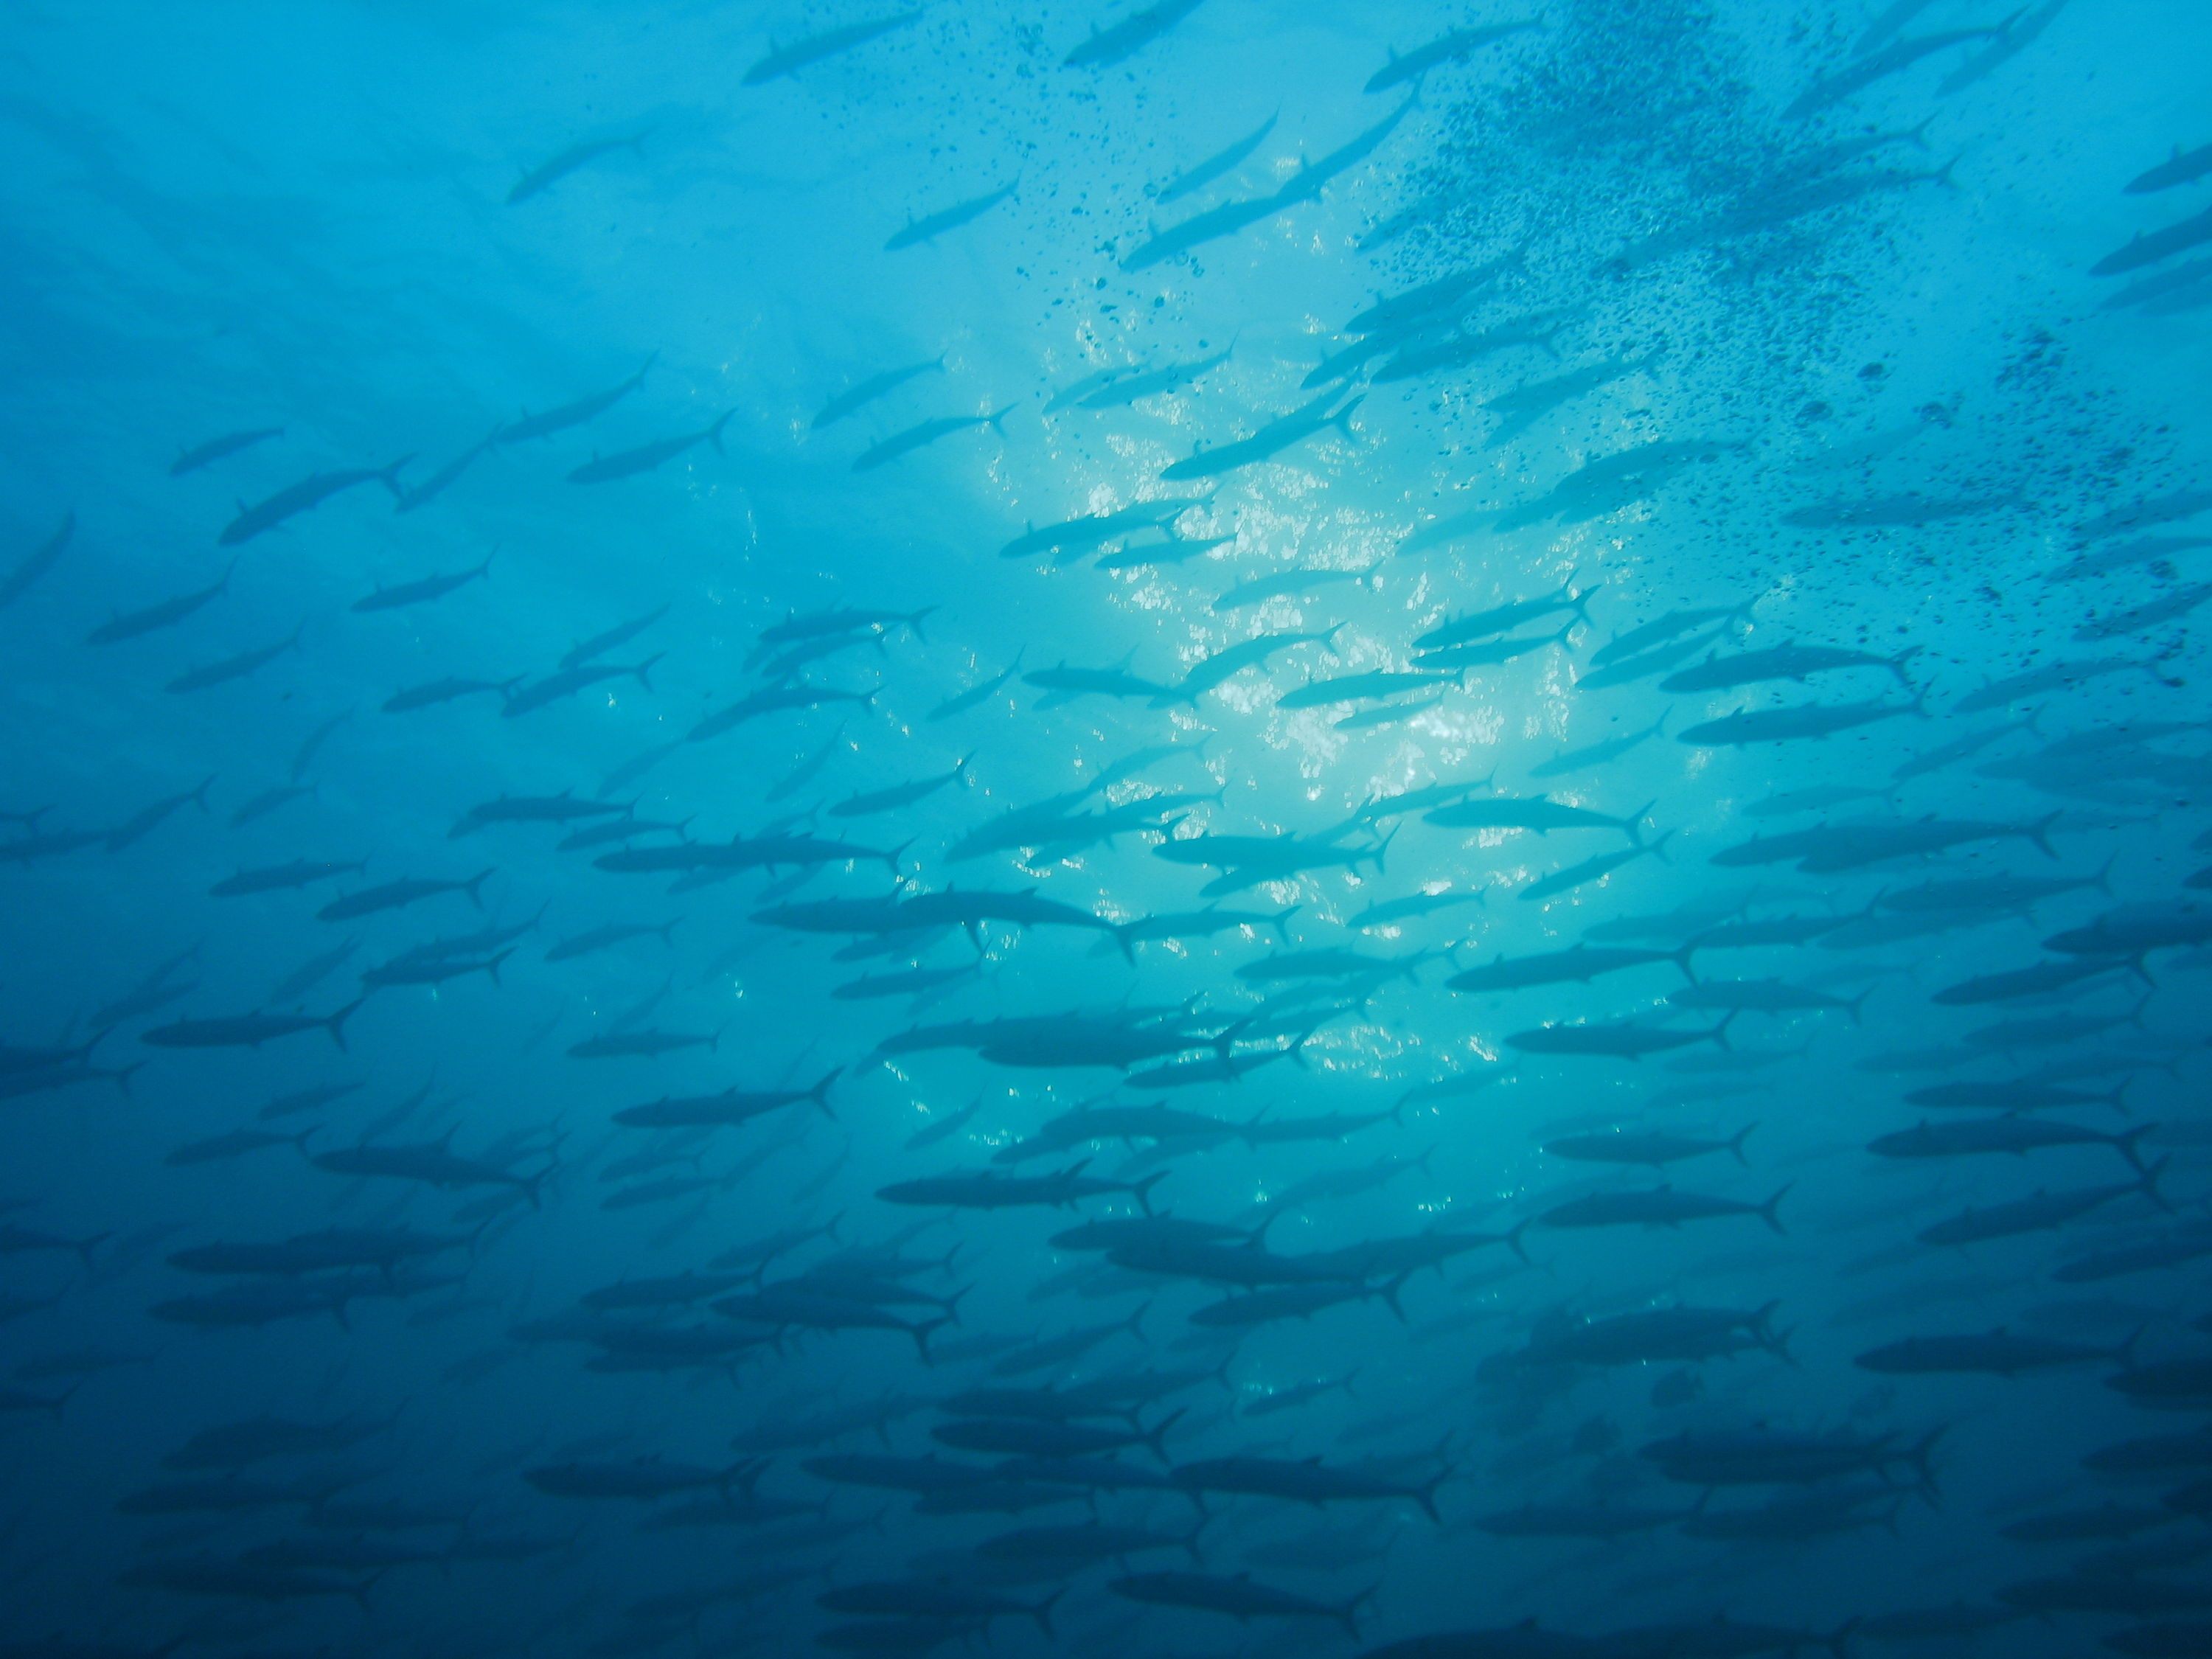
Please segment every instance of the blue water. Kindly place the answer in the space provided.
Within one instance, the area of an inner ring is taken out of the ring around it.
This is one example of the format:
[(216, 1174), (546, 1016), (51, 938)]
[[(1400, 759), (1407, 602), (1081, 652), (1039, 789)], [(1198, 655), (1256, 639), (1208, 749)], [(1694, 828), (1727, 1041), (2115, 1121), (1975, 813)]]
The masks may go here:
[(0, 324), (10, 396), (0, 477), (0, 1651), (10, 1656), (896, 1653), (1518, 1656), (2212, 1652), (2207, 1066), (2212, 758), (2196, 629), (2212, 543), (2206, 14), (2194, 4), (1556, 0), (1544, 7), (822, 2), (805, 5), (19, 7), (6, 22)]

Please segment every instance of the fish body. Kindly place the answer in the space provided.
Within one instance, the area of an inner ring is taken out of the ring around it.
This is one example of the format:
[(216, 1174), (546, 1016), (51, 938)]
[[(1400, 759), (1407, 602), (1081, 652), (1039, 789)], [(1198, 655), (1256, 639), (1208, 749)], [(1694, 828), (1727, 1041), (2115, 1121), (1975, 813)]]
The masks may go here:
[(658, 653), (634, 665), (608, 665), (587, 661), (525, 684), (509, 681), (501, 688), (503, 693), (501, 717), (510, 719), (531, 713), (594, 685), (611, 679), (635, 678), (648, 692), (653, 690), (648, 673), (662, 655)]
[(488, 575), (492, 560), (489, 555), (481, 564), (461, 571), (434, 574), (410, 582), (380, 588), (352, 605), (350, 610), (362, 614), (405, 607), (434, 601)]
[(185, 449), (168, 469), (169, 477), (181, 477), (206, 468), (216, 462), (283, 434), (285, 429), (282, 426), (264, 428), (246, 429), (226, 434)]
[(1279, 116), (1272, 114), (1255, 131), (1180, 173), (1163, 185), (1153, 199), (1162, 204), (1188, 196), (1234, 170), (1253, 154), (1275, 127)]
[(645, 134), (635, 136), (586, 140), (571, 145), (524, 173), (506, 197), (506, 205), (514, 206), (545, 191), (555, 184), (602, 156), (626, 149), (641, 155)]
[(1964, 1211), (1917, 1234), (1922, 1243), (1958, 1247), (2055, 1229), (2118, 1200), (2140, 1194), (2166, 1206), (2156, 1184), (2166, 1164), (2163, 1158), (2134, 1181), (2053, 1193), (2042, 1191), (2022, 1200)]
[(2002, 29), (1984, 27), (1948, 30), (1924, 36), (1900, 38), (1852, 59), (1846, 66), (1815, 82), (1782, 111), (1785, 119), (1801, 119), (1833, 107), (1882, 79), (1909, 68), (1930, 55), (1970, 41), (1987, 40), (2002, 33)]
[(933, 240), (941, 234), (970, 222), (1012, 194), (1016, 186), (1011, 184), (998, 190), (954, 204), (916, 220), (912, 219), (883, 244), (884, 251), (896, 251)]
[(1161, 36), (1196, 9), (1201, 0), (1155, 0), (1154, 3), (1139, 9), (1103, 30), (1094, 27), (1088, 39), (1070, 50), (1062, 60), (1062, 67), (1108, 67), (1124, 61)]
[(217, 536), (218, 545), (237, 547), (277, 527), (288, 520), (311, 510), (335, 495), (365, 483), (380, 483), (398, 499), (404, 494), (398, 476), (412, 455), (402, 457), (380, 468), (341, 470), (310, 475), (252, 507), (241, 503), (239, 513)]
[(1390, 53), (1389, 61), (1370, 78), (1363, 89), (1370, 94), (1410, 81), (1416, 81), (1436, 67), (1465, 59), (1480, 47), (1528, 30), (1543, 28), (1541, 21), (1534, 19), (1455, 29), (1405, 54)]
[(1595, 1194), (1562, 1204), (1540, 1213), (1536, 1219), (1539, 1225), (1557, 1228), (1590, 1228), (1616, 1225), (1674, 1228), (1691, 1221), (1740, 1216), (1756, 1216), (1778, 1234), (1784, 1231), (1777, 1213), (1778, 1204), (1790, 1189), (1785, 1186), (1761, 1204), (1678, 1191), (1664, 1185), (1656, 1189)]
[(1081, 406), (1096, 410), (1125, 407), (1145, 398), (1170, 392), (1193, 382), (1231, 357), (1233, 347), (1213, 356), (1188, 362), (1174, 363), (1121, 377), (1083, 398)]
[(1812, 738), (1816, 738), (1905, 714), (1927, 718), (1923, 695), (1904, 705), (1875, 700), (1863, 703), (1833, 705), (1811, 704), (1768, 709), (1744, 711), (1686, 728), (1678, 735), (1678, 741), (1692, 746), (1717, 747)]
[(1261, 463), (1334, 425), (1350, 438), (1350, 416), (1364, 398), (1357, 396), (1331, 411), (1338, 395), (1332, 389), (1300, 408), (1264, 424), (1249, 437), (1199, 452), (1162, 470), (1158, 477), (1169, 481), (1217, 477), (1247, 466)]
[(726, 454), (721, 441), (721, 431), (735, 411), (726, 411), (699, 431), (657, 441), (603, 457), (599, 456), (571, 471), (566, 477), (571, 483), (585, 484), (613, 482), (648, 472), (702, 443), (711, 443), (718, 454)]
[(470, 696), (490, 693), (507, 697), (523, 682), (521, 677), (499, 682), (450, 677), (403, 690), (391, 696), (380, 707), (387, 714), (406, 713)]
[(921, 19), (924, 9), (919, 7), (833, 28), (781, 46), (772, 45), (769, 52), (746, 69), (739, 84), (757, 87), (795, 74), (800, 70), (846, 52)]
[(922, 374), (944, 371), (945, 361), (940, 357), (884, 371), (866, 378), (830, 399), (811, 421), (811, 429), (820, 430), (851, 415)]
[(1442, 684), (1461, 684), (1464, 671), (1430, 672), (1401, 672), (1377, 670), (1312, 680), (1282, 694), (1276, 701), (1277, 708), (1292, 711), (1358, 701), (1386, 698)]
[(185, 672), (167, 682), (162, 689), (173, 694), (192, 693), (247, 677), (297, 647), (305, 622), (284, 640)]
[(1003, 434), (1000, 422), (1013, 406), (1010, 404), (991, 414), (970, 416), (941, 417), (927, 420), (884, 438), (864, 451), (852, 464), (852, 471), (859, 472), (874, 470), (955, 433), (985, 425)]
[(185, 1048), (240, 1047), (257, 1048), (266, 1042), (309, 1030), (325, 1030), (342, 1051), (345, 1048), (343, 1025), (366, 999), (359, 999), (325, 1017), (262, 1012), (180, 1020), (142, 1032), (139, 1041), (152, 1046)]
[(120, 613), (85, 636), (87, 645), (103, 645), (121, 642), (179, 623), (227, 592), (235, 565), (234, 562), (216, 582), (129, 613)]
[(546, 437), (589, 422), (639, 387), (654, 359), (649, 358), (635, 374), (617, 386), (533, 416), (526, 415), (493, 432), (489, 442), (495, 447)]
[(465, 880), (402, 878), (343, 896), (322, 907), (317, 913), (318, 919), (326, 921), (345, 921), (391, 909), (404, 908), (447, 893), (464, 893), (481, 908), (480, 888), (494, 872), (489, 868)]

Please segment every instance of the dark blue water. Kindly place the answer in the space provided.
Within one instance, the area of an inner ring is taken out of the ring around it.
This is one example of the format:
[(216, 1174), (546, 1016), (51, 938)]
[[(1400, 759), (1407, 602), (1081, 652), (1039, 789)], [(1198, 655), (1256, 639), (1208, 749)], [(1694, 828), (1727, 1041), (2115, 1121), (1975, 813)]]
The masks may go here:
[(2194, 621), (2212, 591), (2205, 15), (2199, 6), (1556, 0), (1547, 6), (794, 5), (18, 7), (6, 25), (0, 320), (10, 395), (0, 478), (0, 1651), (10, 1656), (898, 1653), (1534, 1656), (2212, 1652), (2212, 1218), (2206, 1210), (2212, 754)]

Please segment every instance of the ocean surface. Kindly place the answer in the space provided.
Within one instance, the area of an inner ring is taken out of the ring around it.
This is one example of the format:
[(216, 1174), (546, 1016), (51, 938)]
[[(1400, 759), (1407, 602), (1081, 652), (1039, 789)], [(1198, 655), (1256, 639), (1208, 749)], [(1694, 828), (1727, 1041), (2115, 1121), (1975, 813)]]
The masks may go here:
[(2212, 1654), (2212, 721), (2200, 621), (2212, 613), (2212, 12), (2197, 0), (1158, 0), (21, 3), (0, 44), (0, 1659), (342, 1659), (869, 1654), (1576, 1659)]

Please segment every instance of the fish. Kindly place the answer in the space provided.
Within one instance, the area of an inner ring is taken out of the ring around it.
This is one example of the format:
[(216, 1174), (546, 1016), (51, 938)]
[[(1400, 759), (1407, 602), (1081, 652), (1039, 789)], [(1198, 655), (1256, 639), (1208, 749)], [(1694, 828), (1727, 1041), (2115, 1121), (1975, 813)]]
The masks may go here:
[(1676, 735), (1678, 741), (1692, 746), (1716, 747), (1830, 736), (1836, 732), (1908, 714), (1928, 718), (1923, 692), (1906, 704), (1895, 704), (1876, 700), (1854, 704), (1808, 704), (1774, 708), (1743, 711), (1688, 727)]
[(918, 7), (836, 27), (781, 46), (772, 43), (770, 51), (747, 68), (739, 84), (756, 87), (796, 74), (800, 70), (842, 53), (908, 25), (924, 15), (924, 9)]
[(1462, 62), (1480, 47), (1527, 31), (1545, 27), (1540, 20), (1528, 19), (1454, 30), (1403, 55), (1390, 52), (1389, 62), (1369, 79), (1362, 90), (1371, 94), (1423, 76), (1431, 70), (1446, 64)]
[(1255, 1618), (1316, 1619), (1334, 1622), (1356, 1641), (1359, 1638), (1358, 1608), (1376, 1592), (1371, 1588), (1341, 1605), (1330, 1606), (1295, 1593), (1255, 1582), (1247, 1576), (1226, 1577), (1180, 1571), (1133, 1574), (1109, 1581), (1105, 1587), (1109, 1593), (1141, 1604), (1217, 1612), (1244, 1622)]
[(642, 386), (644, 377), (658, 357), (651, 356), (634, 375), (615, 386), (532, 416), (526, 413), (514, 421), (495, 430), (489, 441), (495, 447), (544, 438), (590, 422)]
[(190, 694), (247, 677), (297, 647), (306, 625), (304, 619), (289, 636), (264, 647), (254, 648), (183, 672), (166, 683), (163, 689), (173, 694)]
[(1914, 690), (1903, 668), (1922, 648), (1912, 646), (1890, 657), (1849, 650), (1790, 645), (1763, 651), (1739, 653), (1725, 659), (1711, 653), (1704, 664), (1676, 672), (1660, 683), (1660, 690), (1676, 692), (1727, 690), (1775, 679), (1786, 679), (1802, 684), (1811, 673), (1859, 666), (1886, 668), (1908, 690)]
[(1555, 830), (1619, 830), (1634, 844), (1643, 845), (1641, 828), (1654, 801), (1634, 814), (1616, 817), (1554, 800), (1549, 797), (1484, 796), (1437, 807), (1423, 814), (1424, 821), (1443, 828), (1484, 830), (1516, 829), (1531, 830), (1541, 837)]
[(619, 481), (650, 471), (702, 443), (711, 444), (718, 454), (726, 454), (720, 434), (734, 411), (726, 411), (697, 432), (659, 440), (605, 456), (598, 456), (568, 472), (567, 478), (571, 483), (586, 484)]
[(2124, 274), (2168, 258), (2174, 254), (2212, 240), (2212, 208), (2208, 208), (2191, 216), (2153, 232), (2138, 234), (2120, 248), (2089, 266), (2089, 275), (2100, 277)]
[[(251, 506), (240, 502), (237, 514), (217, 535), (219, 546), (240, 546), (281, 526), (285, 521), (313, 509), (334, 495), (366, 483), (381, 483), (398, 501), (404, 494), (398, 475), (412, 457), (410, 453), (379, 468), (348, 469), (313, 474)], [(0, 607), (7, 603), (8, 584), (0, 584)]]
[(1276, 125), (1279, 114), (1272, 114), (1255, 131), (1182, 172), (1161, 186), (1153, 198), (1156, 203), (1164, 204), (1195, 192), (1233, 171), (1258, 149)]
[(1813, 82), (1781, 112), (1785, 119), (1802, 119), (1836, 106), (1882, 79), (1909, 68), (1929, 56), (1972, 41), (1988, 40), (2003, 33), (2001, 28), (1984, 27), (1948, 30), (1928, 35), (1897, 39), (1872, 50), (1867, 50), (1842, 68)]
[(972, 222), (1014, 194), (1018, 184), (1010, 184), (997, 190), (953, 204), (918, 219), (909, 216), (907, 224), (885, 241), (883, 249), (889, 252), (926, 243), (933, 243), (939, 234)]
[(470, 696), (490, 693), (507, 699), (526, 678), (520, 676), (501, 682), (448, 677), (399, 690), (380, 706), (387, 714), (408, 713)]
[(1792, 1188), (1785, 1185), (1761, 1204), (1681, 1192), (1668, 1186), (1645, 1190), (1598, 1194), (1569, 1201), (1540, 1212), (1535, 1218), (1537, 1224), (1554, 1228), (1589, 1228), (1614, 1225), (1674, 1228), (1692, 1220), (1755, 1215), (1777, 1234), (1784, 1231), (1777, 1212), (1779, 1203)]
[(1248, 605), (1342, 580), (1360, 580), (1371, 572), (1368, 569), (1319, 568), (1291, 569), (1248, 580), (1231, 587), (1212, 601), (1211, 608), (1218, 613), (1241, 609)]
[(400, 878), (340, 896), (322, 907), (316, 914), (319, 920), (328, 921), (344, 921), (408, 906), (448, 893), (465, 893), (478, 908), (482, 908), (481, 886), (495, 871), (488, 867), (471, 878), (458, 880), (437, 878)]
[(1715, 1026), (1695, 1031), (1667, 1030), (1631, 1021), (1550, 1024), (1510, 1034), (1501, 1040), (1517, 1052), (1539, 1054), (1604, 1056), (1637, 1060), (1646, 1055), (1711, 1041), (1727, 1048), (1726, 1018)]
[(2212, 173), (2212, 144), (2203, 145), (2185, 153), (2177, 143), (2169, 159), (2136, 175), (2121, 188), (2124, 194), (2149, 194), (2193, 183)]
[(1970, 1207), (1954, 1217), (1921, 1231), (1916, 1237), (1924, 1245), (1960, 1246), (2052, 1230), (2117, 1200), (2138, 1195), (2148, 1197), (2163, 1208), (2171, 1208), (2160, 1193), (2158, 1182), (2167, 1164), (2163, 1158), (2145, 1170), (2137, 1179), (2105, 1186), (2036, 1194), (2027, 1198), (1978, 1208)]
[(235, 560), (215, 583), (129, 612), (120, 612), (85, 636), (86, 645), (108, 645), (141, 637), (147, 634), (178, 624), (227, 592), (236, 567)]
[(819, 431), (845, 418), (923, 374), (945, 371), (945, 357), (941, 355), (936, 358), (880, 372), (860, 380), (829, 400), (811, 421), (811, 429)]
[(1162, 36), (1196, 9), (1201, 0), (1154, 0), (1154, 3), (1134, 11), (1103, 30), (1094, 25), (1089, 38), (1069, 51), (1061, 60), (1062, 67), (1109, 67), (1125, 61)]
[(1530, 769), (1530, 777), (1543, 779), (1558, 777), (1608, 765), (1655, 737), (1662, 735), (1669, 712), (1662, 711), (1659, 718), (1649, 727), (1599, 741), (1572, 750), (1565, 750)]
[(76, 516), (73, 510), (65, 512), (55, 530), (29, 550), (0, 579), (0, 611), (13, 606), (58, 562), (73, 538), (76, 527)]
[(1663, 1133), (1618, 1131), (1590, 1135), (1571, 1136), (1544, 1143), (1541, 1150), (1550, 1155), (1579, 1162), (1631, 1164), (1659, 1168), (1674, 1162), (1726, 1151), (1741, 1164), (1747, 1164), (1742, 1150), (1745, 1140), (1758, 1126), (1753, 1122), (1725, 1139), (1698, 1139)]
[(1218, 477), (1246, 466), (1260, 464), (1331, 427), (1339, 428), (1348, 440), (1352, 437), (1350, 417), (1364, 397), (1354, 397), (1333, 410), (1328, 407), (1337, 403), (1337, 395), (1333, 390), (1292, 411), (1267, 422), (1245, 439), (1194, 452), (1191, 457), (1163, 469), (1158, 476), (1168, 481)]
[(512, 187), (505, 198), (506, 205), (514, 206), (540, 195), (555, 184), (603, 156), (627, 149), (641, 156), (648, 131), (634, 135), (579, 141), (526, 171)]
[(359, 614), (406, 607), (434, 601), (473, 581), (487, 577), (495, 555), (488, 555), (480, 564), (460, 571), (438, 574), (387, 587), (380, 586), (352, 605), (349, 608)]
[(242, 1047), (257, 1048), (269, 1042), (316, 1029), (326, 1031), (341, 1051), (346, 1050), (343, 1025), (367, 1000), (363, 996), (325, 1016), (256, 1012), (240, 1015), (205, 1017), (181, 1019), (141, 1032), (138, 1041), (155, 1047), (191, 1048)]
[(533, 681), (501, 683), (501, 718), (511, 719), (535, 711), (594, 685), (611, 679), (634, 678), (647, 691), (653, 689), (649, 677), (651, 669), (665, 653), (656, 653), (635, 665), (610, 665), (587, 661)]
[(1173, 363), (1121, 376), (1083, 398), (1079, 406), (1095, 410), (1126, 407), (1146, 398), (1170, 392), (1194, 382), (1231, 358), (1234, 344), (1217, 354), (1188, 362)]
[(1949, 1157), (2001, 1153), (2017, 1156), (2045, 1146), (2101, 1145), (2110, 1147), (2138, 1170), (2143, 1168), (2136, 1144), (2157, 1127), (2148, 1124), (2122, 1133), (2107, 1134), (2057, 1121), (2008, 1115), (1936, 1124), (1923, 1123), (1912, 1129), (1884, 1135), (1868, 1144), (1868, 1150), (1877, 1156), (1893, 1158)]
[(181, 450), (168, 469), (169, 477), (183, 477), (284, 434), (283, 426), (240, 429), (210, 439)]
[(1016, 406), (1010, 404), (992, 413), (980, 416), (941, 417), (924, 421), (872, 444), (853, 461), (851, 470), (856, 472), (872, 471), (957, 432), (985, 425), (1004, 435), (1000, 422)]
[(1377, 670), (1310, 680), (1280, 695), (1276, 701), (1276, 708), (1291, 711), (1376, 698), (1384, 698), (1440, 685), (1457, 684), (1462, 682), (1464, 671), (1407, 672)]

